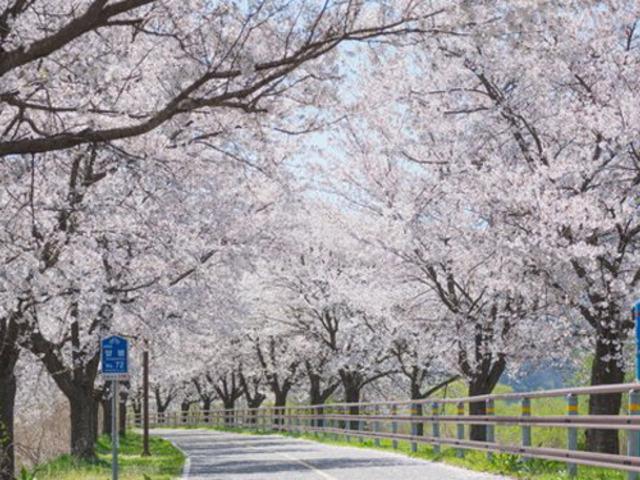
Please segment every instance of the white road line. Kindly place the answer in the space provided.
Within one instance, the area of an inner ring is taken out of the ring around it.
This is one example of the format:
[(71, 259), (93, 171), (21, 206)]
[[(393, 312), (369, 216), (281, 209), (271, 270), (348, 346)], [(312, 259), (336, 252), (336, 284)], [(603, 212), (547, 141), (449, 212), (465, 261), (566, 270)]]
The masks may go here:
[(338, 480), (337, 478), (330, 475), (316, 468), (312, 465), (304, 461), (287, 454), (283, 453), (279, 453), (279, 455), (289, 460), (294, 461), (304, 466), (312, 471), (317, 475), (325, 479), (330, 480)]

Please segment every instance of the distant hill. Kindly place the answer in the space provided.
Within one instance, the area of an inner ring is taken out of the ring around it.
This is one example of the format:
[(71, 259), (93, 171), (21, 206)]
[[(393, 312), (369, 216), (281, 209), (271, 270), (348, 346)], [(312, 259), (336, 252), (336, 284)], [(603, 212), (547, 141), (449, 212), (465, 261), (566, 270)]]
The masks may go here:
[(570, 381), (575, 375), (577, 370), (574, 366), (568, 365), (561, 367), (555, 366), (538, 366), (524, 367), (518, 376), (503, 375), (500, 382), (513, 388), (515, 392), (542, 390), (562, 388), (570, 385)]

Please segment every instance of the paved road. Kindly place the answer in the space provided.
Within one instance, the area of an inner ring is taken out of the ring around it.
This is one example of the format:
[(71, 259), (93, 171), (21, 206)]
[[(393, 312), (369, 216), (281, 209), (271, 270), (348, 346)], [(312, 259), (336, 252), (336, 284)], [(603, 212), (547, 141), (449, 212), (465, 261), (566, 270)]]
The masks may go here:
[(388, 452), (351, 447), (341, 447), (273, 435), (249, 435), (218, 432), (209, 430), (163, 430), (154, 430), (154, 433), (172, 441), (188, 455), (190, 460), (189, 480), (398, 480), (508, 480), (504, 477), (473, 472), (436, 463), (418, 460)]

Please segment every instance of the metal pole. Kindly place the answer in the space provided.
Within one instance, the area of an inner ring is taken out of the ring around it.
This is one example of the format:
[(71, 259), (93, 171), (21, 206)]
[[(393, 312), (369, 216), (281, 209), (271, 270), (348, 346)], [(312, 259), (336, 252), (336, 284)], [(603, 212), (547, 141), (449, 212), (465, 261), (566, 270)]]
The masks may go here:
[[(434, 418), (432, 425), (432, 437), (437, 440), (440, 436), (440, 426), (436, 418), (438, 415), (439, 406), (437, 402), (433, 402), (431, 407), (432, 409), (432, 415)], [(433, 443), (433, 452), (436, 454), (440, 454), (440, 445), (437, 443)]]
[[(373, 425), (375, 433), (380, 433), (381, 429), (381, 424), (379, 420), (376, 420)], [(380, 446), (380, 438), (376, 436), (374, 439), (374, 445), (378, 447)], [(380, 407), (376, 406), (374, 410), (374, 414), (377, 416), (380, 416)]]
[[(578, 414), (578, 400), (576, 395), (570, 394), (567, 397), (567, 415), (572, 416)], [(568, 430), (568, 449), (572, 451), (577, 450), (577, 429), (571, 426)], [(567, 464), (568, 473), (569, 477), (574, 478), (577, 473), (577, 464), (569, 462)]]
[(151, 455), (149, 447), (149, 353), (147, 347), (147, 342), (145, 339), (145, 349), (143, 352), (143, 449), (142, 456), (149, 456)]
[[(418, 426), (416, 422), (412, 422), (411, 425), (411, 435), (415, 437), (418, 433)], [(413, 403), (412, 405), (411, 403), (411, 416), (415, 418), (418, 414), (418, 408), (417, 404)], [(415, 441), (410, 443), (410, 449), (413, 453), (417, 452), (417, 441), (416, 443)]]
[[(629, 430), (626, 431), (627, 438), (627, 449), (628, 447), (627, 455), (631, 457), (636, 457), (640, 456), (640, 432)], [(631, 390), (629, 393), (629, 415), (635, 416), (636, 415), (640, 415), (640, 390)], [(638, 480), (639, 476), (637, 472), (628, 472), (628, 480)]]
[[(495, 443), (495, 426), (492, 424), (488, 424), (486, 428), (487, 433), (486, 437), (488, 443)], [(486, 415), (489, 417), (495, 415), (495, 404), (493, 399), (488, 399), (486, 402)], [(487, 458), (489, 461), (493, 461), (493, 452), (487, 452)]]
[(119, 439), (118, 430), (117, 414), (118, 406), (118, 380), (113, 378), (112, 383), (112, 425), (111, 429), (112, 451), (112, 480), (118, 480), (118, 437)]
[[(393, 434), (397, 434), (398, 432), (398, 422), (394, 420), (391, 425)], [(391, 408), (391, 414), (394, 418), (397, 414), (397, 407), (394, 403)], [(394, 438), (392, 441), (392, 445), (393, 449), (397, 449), (398, 447), (398, 440)]]
[[(531, 427), (527, 425), (523, 425), (521, 430), (522, 436), (522, 447), (530, 447), (532, 443)], [(521, 406), (521, 414), (523, 417), (527, 417), (531, 416), (531, 400), (528, 398), (523, 398)], [(523, 460), (528, 460), (528, 457), (523, 457)]]
[[(465, 432), (465, 427), (464, 423), (457, 423), (457, 440), (464, 440)], [(464, 403), (460, 402), (457, 405), (457, 416), (460, 417), (459, 422), (462, 422), (465, 410)], [(456, 458), (463, 458), (465, 454), (463, 449), (459, 447), (456, 450)]]

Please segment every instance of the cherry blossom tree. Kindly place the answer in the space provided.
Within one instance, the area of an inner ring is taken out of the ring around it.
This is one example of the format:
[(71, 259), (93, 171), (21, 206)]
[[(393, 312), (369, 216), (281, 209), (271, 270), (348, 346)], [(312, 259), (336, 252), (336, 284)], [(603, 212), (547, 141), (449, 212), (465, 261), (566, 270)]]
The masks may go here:
[[(302, 203), (300, 210), (289, 223), (288, 234), (283, 233), (269, 262), (260, 262), (257, 266), (260, 301), (268, 313), (264, 315), (273, 321), (294, 340), (299, 337), (298, 361), (304, 362), (313, 404), (322, 404), (338, 389), (338, 379), (347, 402), (359, 402), (362, 389), (392, 372), (389, 361), (391, 356), (381, 335), (379, 326), (384, 320), (379, 308), (364, 308), (365, 301), (355, 302), (353, 298), (373, 298), (364, 293), (368, 286), (367, 277), (374, 269), (366, 255), (355, 254), (358, 248), (357, 241), (341, 234), (339, 222), (330, 218), (332, 214), (339, 215), (326, 206), (316, 203), (309, 205)], [(359, 407), (353, 406), (352, 411), (357, 412)]]
[[(415, 97), (426, 115), (446, 115), (452, 132), (464, 139), (463, 149), (452, 146), (456, 163), (474, 175), (463, 187), (493, 226), (502, 243), (521, 252), (526, 272), (542, 283), (567, 316), (581, 318), (590, 329), (594, 358), (591, 375), (591, 384), (619, 383), (624, 380), (623, 344), (631, 327), (628, 311), (638, 287), (638, 226), (637, 203), (638, 169), (638, 113), (632, 98), (638, 87), (637, 28), (640, 11), (623, 1), (591, 6), (580, 2), (566, 7), (549, 5), (537, 10), (514, 6), (509, 9), (507, 29), (521, 31), (519, 35), (507, 35), (503, 26), (494, 26), (486, 37), (459, 38), (447, 45), (436, 61), (451, 71), (448, 77), (440, 76), (436, 85), (421, 88)], [(620, 451), (615, 432), (591, 429), (587, 434), (588, 448), (612, 453)], [(621, 394), (591, 396), (589, 406), (590, 414), (619, 414)], [(425, 70), (432, 70), (433, 56), (424, 59)]]

